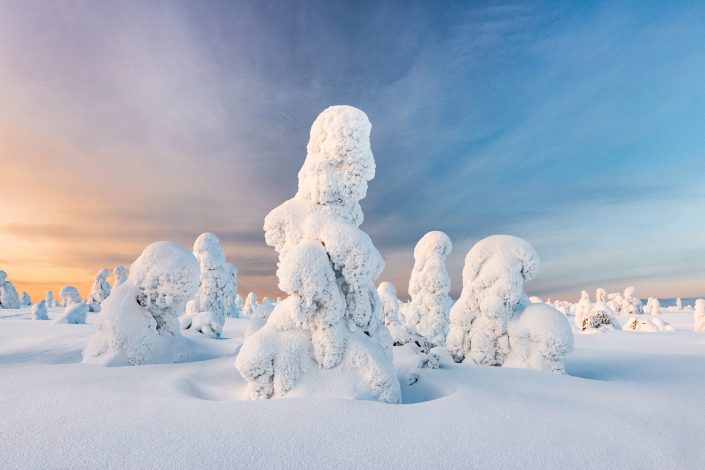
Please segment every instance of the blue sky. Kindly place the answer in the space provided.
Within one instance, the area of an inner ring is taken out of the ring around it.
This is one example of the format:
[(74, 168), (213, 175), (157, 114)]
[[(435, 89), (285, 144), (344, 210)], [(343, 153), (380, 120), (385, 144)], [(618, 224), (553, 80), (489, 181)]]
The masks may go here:
[(303, 160), (310, 125), (320, 111), (331, 104), (349, 104), (363, 109), (370, 117), (377, 174), (363, 203), (366, 229), (388, 262), (382, 280), (392, 280), (404, 296), (415, 241), (429, 230), (446, 230), (456, 245), (448, 265), (457, 294), (464, 255), (476, 240), (498, 232), (522, 236), (534, 244), (544, 264), (538, 277), (526, 287), (530, 293), (576, 298), (581, 288), (621, 289), (633, 283), (641, 295), (703, 295), (705, 286), (705, 5), (696, 2), (31, 2), (0, 1), (0, 106), (7, 111), (0, 121), (0, 156), (12, 202), (0, 230), (2, 264), (17, 269), (16, 282), (43, 288), (64, 282), (89, 282), (100, 266), (131, 262), (148, 242), (168, 238), (189, 246), (203, 230), (220, 234), (230, 258), (239, 267), (242, 291), (275, 292), (275, 253), (264, 244), (261, 228), (265, 214), (296, 191), (296, 174)]

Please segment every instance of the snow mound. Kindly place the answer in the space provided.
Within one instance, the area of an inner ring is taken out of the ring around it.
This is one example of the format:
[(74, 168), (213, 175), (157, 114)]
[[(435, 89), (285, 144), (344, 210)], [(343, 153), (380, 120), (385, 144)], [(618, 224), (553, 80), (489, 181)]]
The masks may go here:
[(554, 308), (544, 304), (537, 303), (528, 305), (520, 315), (516, 315), (509, 323), (508, 327), (509, 343), (511, 353), (505, 365), (512, 366), (522, 366), (528, 368), (561, 373), (565, 372), (564, 364), (567, 356), (573, 350), (574, 340), (570, 327), (564, 316)]
[(90, 307), (85, 303), (79, 302), (77, 303), (72, 303), (66, 306), (62, 314), (53, 320), (53, 324), (60, 324), (64, 323), (71, 324), (86, 324), (86, 314), (90, 311)]
[(631, 315), (627, 322), (623, 325), (622, 329), (626, 331), (647, 332), (671, 332), (676, 330), (672, 326), (657, 317), (639, 317), (635, 315)]
[(31, 307), (31, 314), (33, 320), (49, 320), (47, 308), (45, 299), (36, 304)]
[(248, 383), (249, 398), (268, 398), (301, 393), (307, 395), (323, 389), (336, 396), (375, 399), (396, 404), (401, 400), (400, 387), (392, 360), (392, 339), (382, 322), (380, 301), (374, 283), (384, 267), (383, 259), (372, 243), (368, 235), (359, 229), (363, 217), (359, 202), (366, 194), (368, 181), (374, 177), (375, 168), (369, 140), (371, 126), (364, 112), (349, 106), (334, 106), (323, 111), (312, 125), (307, 157), (299, 173), (299, 189), (295, 196), (270, 212), (264, 222), (266, 242), (280, 255), (277, 273), (280, 288), (290, 296), (277, 304), (265, 325), (246, 339), (236, 360), (235, 366)]

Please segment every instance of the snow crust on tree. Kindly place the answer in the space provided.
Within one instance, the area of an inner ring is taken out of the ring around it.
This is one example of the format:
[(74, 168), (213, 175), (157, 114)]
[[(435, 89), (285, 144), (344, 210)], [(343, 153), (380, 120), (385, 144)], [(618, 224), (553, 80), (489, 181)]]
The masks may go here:
[(410, 278), (408, 291), (411, 301), (405, 306), (405, 318), (407, 322), (407, 326), (436, 346), (444, 346), (449, 327), (449, 313), (452, 301), (449, 295), (451, 282), (445, 266), (445, 261), (452, 249), (451, 239), (444, 233), (440, 231), (431, 231), (424, 235), (415, 246), (414, 253), (415, 262)]
[(42, 300), (31, 307), (31, 315), (33, 320), (49, 320), (47, 308), (46, 304), (46, 300)]
[(234, 264), (230, 263), (225, 263), (226, 266), (229, 272), (233, 287), (233, 296), (228, 310), (227, 315), (232, 318), (238, 318), (242, 309), (242, 298), (237, 292), (237, 276), (238, 272)]
[(197, 260), (188, 250), (173, 242), (161, 241), (149, 245), (131, 266), (129, 278), (115, 289), (104, 303), (96, 334), (92, 337), (83, 352), (83, 362), (105, 365), (132, 365), (162, 362), (179, 362), (187, 358), (181, 347), (178, 316), (184, 312), (186, 302), (197, 293), (199, 280), (199, 266)]
[(526, 306), (520, 315), (513, 316), (508, 325), (509, 348), (510, 352), (505, 365), (512, 366), (520, 366), (540, 370), (561, 373), (565, 372), (565, 360), (568, 354), (573, 351), (574, 339), (570, 326), (563, 315), (554, 308), (542, 303), (534, 303)]
[(694, 331), (705, 331), (705, 299), (700, 298), (695, 301), (694, 320)]
[(83, 301), (77, 288), (73, 286), (64, 286), (60, 291), (59, 295), (62, 300), (63, 306), (67, 307), (71, 305), (84, 302)]
[(233, 273), (235, 267), (225, 262), (225, 256), (218, 237), (212, 233), (207, 232), (200, 235), (194, 243), (193, 254), (199, 262), (200, 272), (199, 290), (193, 302), (189, 304), (188, 312), (195, 316), (190, 323), (190, 327), (210, 337), (217, 338), (221, 335), (226, 316), (231, 316), (236, 312), (235, 301), (236, 292), (235, 277)]
[(27, 292), (23, 291), (22, 291), (20, 303), (21, 308), (22, 307), (30, 307), (32, 304), (31, 298)]
[(105, 268), (98, 271), (95, 277), (95, 279), (87, 298), (87, 302), (92, 312), (99, 312), (101, 303), (108, 298), (111, 292), (111, 287), (107, 280), (107, 279), (111, 272)]
[(620, 311), (621, 314), (626, 315), (643, 314), (644, 312), (643, 305), (640, 299), (636, 297), (636, 287), (630, 286), (625, 289), (624, 294), (622, 301), (622, 305)]
[(117, 287), (121, 284), (125, 282), (127, 279), (127, 275), (125, 269), (122, 265), (119, 265), (114, 267), (113, 273), (114, 283), (113, 288)]
[[(514, 346), (518, 348), (512, 356), (525, 366), (559, 371), (563, 368), (558, 365), (572, 349), (573, 340), (570, 328), (564, 315), (546, 304), (530, 304), (523, 288), (524, 282), (534, 278), (539, 268), (539, 259), (534, 249), (527, 241), (509, 235), (495, 235), (484, 239), (473, 246), (466, 256), (463, 272), (463, 289), (460, 297), (451, 310), (451, 326), (447, 340), (447, 348), (454, 360), (459, 363), (466, 359), (481, 365), (502, 365)], [(521, 316), (528, 310), (531, 315), (522, 321)], [(509, 330), (510, 320), (514, 326)]]
[(246, 339), (236, 360), (236, 366), (247, 382), (250, 398), (282, 397), (297, 386), (312, 393), (314, 387), (306, 388), (315, 375), (320, 381), (315, 388), (334, 388), (341, 396), (366, 397), (397, 404), (401, 398), (400, 386), (391, 357), (392, 339), (382, 322), (380, 301), (374, 283), (384, 267), (384, 261), (367, 234), (359, 229), (363, 216), (359, 203), (366, 195), (368, 181), (374, 177), (375, 167), (369, 140), (371, 125), (364, 112), (349, 106), (333, 106), (323, 111), (312, 125), (306, 159), (299, 173), (299, 189), (295, 196), (270, 212), (264, 222), (266, 242), (280, 255), (277, 273), (280, 289), (290, 295), (277, 304), (265, 326)]
[(20, 308), (20, 299), (17, 291), (11, 281), (7, 281), (7, 272), (0, 270), (0, 308), (9, 309), (16, 309)]
[(54, 319), (52, 323), (59, 324), (65, 323), (70, 324), (85, 324), (86, 320), (86, 316), (90, 309), (90, 308), (85, 302), (80, 301), (78, 302), (74, 302), (67, 304), (62, 314)]

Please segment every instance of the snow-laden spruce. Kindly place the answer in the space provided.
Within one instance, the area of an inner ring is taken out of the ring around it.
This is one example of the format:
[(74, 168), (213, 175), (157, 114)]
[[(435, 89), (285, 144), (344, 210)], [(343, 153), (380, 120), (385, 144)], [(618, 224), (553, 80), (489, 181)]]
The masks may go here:
[(384, 261), (367, 234), (359, 229), (363, 216), (359, 201), (365, 197), (368, 183), (374, 177), (375, 167), (369, 140), (371, 125), (364, 112), (349, 106), (333, 106), (322, 112), (312, 124), (305, 162), (299, 173), (299, 187), (295, 196), (270, 212), (264, 224), (266, 242), (279, 254), (278, 270), (279, 288), (290, 295), (277, 304), (266, 325), (246, 339), (236, 360), (236, 367), (247, 381), (250, 398), (280, 397), (298, 387), (296, 393), (305, 394), (318, 392), (341, 396), (373, 398), (384, 402), (397, 403), (401, 400), (400, 387), (391, 356), (392, 340), (381, 319), (380, 302), (374, 284), (384, 266)]
[(0, 270), (0, 308), (9, 309), (16, 309), (20, 308), (20, 299), (17, 291), (11, 281), (7, 281), (7, 272)]
[(410, 277), (408, 293), (411, 301), (404, 307), (405, 318), (408, 327), (423, 337), (431, 344), (437, 346), (444, 346), (449, 327), (449, 313), (452, 303), (450, 296), (450, 279), (445, 266), (446, 257), (450, 254), (452, 247), (451, 241), (447, 235), (440, 231), (431, 231), (424, 235), (415, 246), (414, 253), (415, 263)]
[(256, 311), (258, 309), (259, 305), (257, 301), (257, 295), (253, 292), (249, 292), (245, 299), (243, 308), (242, 309), (242, 316), (247, 317), (252, 317)]
[(31, 307), (31, 315), (33, 320), (49, 320), (47, 308), (46, 304), (46, 300), (42, 300)]
[(503, 365), (511, 353), (508, 365), (530, 367), (560, 372), (564, 370), (565, 357), (573, 350), (573, 335), (564, 314), (545, 304), (530, 304), (523, 288), (524, 282), (535, 278), (539, 268), (539, 259), (533, 247), (526, 241), (516, 237), (504, 235), (497, 235), (486, 238), (475, 244), (467, 254), (463, 271), (463, 289), (460, 297), (451, 310), (451, 326), (447, 341), (447, 348), (455, 361), (460, 362), (466, 359), (481, 365)]
[(54, 295), (52, 290), (48, 290), (45, 295), (45, 299), (47, 308), (57, 307), (59, 303), (55, 300)]
[(107, 280), (107, 279), (111, 272), (105, 268), (98, 271), (95, 277), (95, 279), (87, 298), (87, 302), (92, 312), (100, 312), (101, 308), (101, 303), (108, 298), (111, 292), (111, 287)]
[(83, 352), (83, 361), (103, 365), (132, 365), (162, 362), (178, 362), (187, 359), (186, 352), (181, 349), (178, 317), (184, 312), (185, 304), (198, 291), (199, 267), (197, 260), (188, 250), (173, 242), (161, 241), (149, 245), (130, 267), (130, 274), (127, 280), (116, 288), (102, 306), (102, 313), (96, 331)]
[(236, 311), (236, 289), (235, 278), (233, 274), (234, 266), (225, 262), (225, 255), (218, 238), (215, 234), (207, 232), (200, 235), (194, 243), (193, 254), (199, 262), (200, 270), (200, 280), (198, 293), (187, 309), (189, 319), (181, 325), (186, 328), (192, 328), (210, 337), (217, 338), (221, 335), (226, 316), (233, 316)]
[[(700, 298), (695, 301), (694, 320), (694, 331), (705, 331), (705, 299)], [(681, 307), (682, 310), (682, 304)]]
[(125, 269), (122, 265), (119, 265), (114, 267), (113, 274), (113, 288), (116, 288), (127, 280), (127, 275)]
[(30, 307), (32, 304), (31, 298), (27, 292), (23, 291), (22, 290), (20, 302), (20, 307)]
[(661, 312), (661, 307), (660, 302), (658, 298), (655, 298), (649, 297), (647, 301), (647, 304), (644, 310), (645, 313), (652, 314), (660, 314)]
[(605, 302), (606, 292), (602, 289), (598, 289), (596, 293), (597, 300), (593, 305), (587, 291), (582, 291), (580, 300), (576, 306), (575, 311), (575, 324), (580, 331), (589, 331), (611, 329), (619, 329), (619, 324), (612, 311)]
[(644, 312), (643, 304), (640, 299), (636, 295), (636, 287), (630, 286), (625, 289), (622, 301), (622, 305), (620, 309), (620, 314), (626, 315), (643, 314)]

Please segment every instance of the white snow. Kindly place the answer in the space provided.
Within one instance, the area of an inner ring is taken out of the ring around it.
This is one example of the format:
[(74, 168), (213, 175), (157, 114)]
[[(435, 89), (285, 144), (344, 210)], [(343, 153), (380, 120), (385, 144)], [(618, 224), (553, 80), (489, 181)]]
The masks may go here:
[[(28, 309), (0, 311), (0, 461), (4, 468), (395, 468), (640, 468), (697, 469), (705, 462), (705, 448), (701, 444), (705, 410), (702, 385), (705, 381), (705, 334), (693, 332), (693, 311), (660, 315), (678, 330), (673, 333), (636, 334), (617, 330), (595, 335), (576, 335), (574, 352), (566, 359), (566, 375), (548, 374), (532, 370), (478, 366), (468, 362), (457, 364), (443, 351), (440, 369), (417, 369), (417, 357), (408, 345), (393, 349), (404, 405), (342, 399), (338, 396), (309, 396), (282, 400), (242, 401), (248, 384), (231, 368), (249, 320), (227, 318), (219, 341), (186, 331), (191, 350), (202, 350), (191, 362), (130, 367), (103, 368), (81, 363), (81, 351), (95, 332), (100, 315), (89, 315), (85, 325), (54, 325), (50, 322), (32, 321)], [(586, 436), (604, 435), (596, 445), (586, 445)], [(48, 309), (53, 319), (61, 310)], [(408, 384), (413, 373), (417, 381)]]

